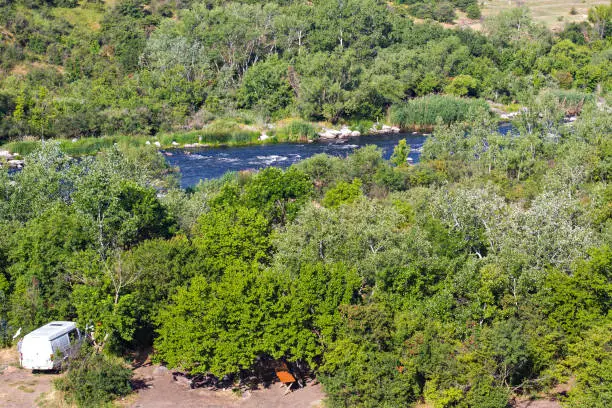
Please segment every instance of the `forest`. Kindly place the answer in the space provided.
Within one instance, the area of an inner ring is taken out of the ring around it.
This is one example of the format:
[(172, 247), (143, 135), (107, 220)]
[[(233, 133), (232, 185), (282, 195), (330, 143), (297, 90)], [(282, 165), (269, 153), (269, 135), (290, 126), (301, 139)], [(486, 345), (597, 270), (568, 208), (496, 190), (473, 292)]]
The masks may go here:
[(109, 355), (122, 355), (141, 346), (154, 345), (154, 359), (176, 369), (219, 376), (242, 374), (263, 358), (305, 363), (325, 386), (329, 406), (404, 407), (423, 399), (437, 407), (505, 407), (512, 396), (536, 393), (573, 379), (574, 385), (563, 402), (569, 407), (605, 407), (611, 404), (612, 186), (612, 115), (590, 104), (573, 125), (539, 119), (546, 113), (533, 110), (533, 123), (513, 137), (501, 136), (488, 116), (471, 117), (473, 124), (441, 127), (426, 142), (420, 163), (407, 166), (405, 144), (399, 143), (390, 162), (373, 146), (361, 149), (344, 159), (319, 154), (285, 170), (270, 168), (257, 172), (231, 173), (188, 190), (177, 189), (177, 176), (155, 149), (105, 150), (94, 157), (72, 160), (52, 141), (26, 157), (25, 169), (17, 173), (0, 172), (0, 312), (2, 341), (8, 345), (17, 326), (30, 330), (53, 319), (75, 319), (82, 327), (93, 326), (95, 347)]
[[(415, 22), (410, 14), (412, 9), (449, 8), (452, 2), (412, 1), (388, 4), (379, 0), (254, 1), (199, 1), (125, 0), (104, 2), (95, 0), (1, 0), (0, 11), (0, 141), (18, 140), (26, 136), (37, 138), (124, 135), (156, 135), (161, 133), (221, 129), (278, 121), (289, 117), (336, 123), (384, 122), (390, 106), (404, 104), (416, 96), (440, 94), (486, 99), (515, 110), (546, 89), (561, 90), (560, 100), (581, 101), (593, 91), (609, 91), (611, 84), (609, 36), (612, 28), (609, 6), (600, 5), (590, 10), (588, 21), (568, 24), (562, 32), (556, 34), (531, 19), (528, 8), (515, 8), (484, 20), (482, 30), (445, 28), (430, 18)], [(477, 6), (476, 1), (456, 0), (457, 10)]]
[[(55, 385), (77, 407), (101, 406), (130, 391), (124, 359), (136, 350), (151, 349), (154, 361), (175, 370), (241, 382), (264, 360), (300, 364), (324, 386), (327, 407), (400, 407), (426, 403), (432, 407), (508, 407), (515, 398), (541, 395), (562, 384), (572, 384), (560, 401), (564, 407), (612, 407), (612, 111), (609, 94), (612, 83), (612, 5), (591, 9), (587, 22), (569, 24), (557, 34), (532, 21), (526, 8), (517, 8), (483, 21), (483, 31), (441, 27), (440, 9), (480, 14), (473, 1), (387, 3), (375, 0), (256, 1), (148, 1), (0, 0), (0, 141), (38, 140), (19, 172), (0, 165), (0, 347), (10, 347), (18, 327), (26, 333), (52, 320), (71, 320), (92, 331), (88, 363), (74, 366)], [(75, 157), (65, 151), (72, 138), (113, 135), (142, 136), (273, 122), (288, 118), (333, 124), (386, 122), (409, 128), (415, 125), (433, 127), (417, 164), (407, 164), (407, 144), (401, 140), (388, 161), (375, 146), (362, 147), (344, 159), (320, 154), (285, 169), (273, 168), (233, 173), (181, 190), (179, 170), (170, 167), (154, 145), (103, 145), (96, 154)], [(493, 103), (515, 111), (512, 134), (502, 135), (489, 107)]]

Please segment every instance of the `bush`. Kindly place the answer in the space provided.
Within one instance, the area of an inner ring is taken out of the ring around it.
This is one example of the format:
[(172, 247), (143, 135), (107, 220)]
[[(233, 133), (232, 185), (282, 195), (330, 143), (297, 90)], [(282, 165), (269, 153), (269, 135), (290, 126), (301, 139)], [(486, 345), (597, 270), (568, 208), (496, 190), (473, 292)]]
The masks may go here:
[(468, 99), (451, 96), (432, 95), (424, 97), (412, 99), (405, 103), (392, 106), (390, 113), (390, 119), (392, 123), (396, 124), (405, 129), (409, 128), (416, 129), (425, 129), (433, 127), (439, 120), (443, 124), (450, 124), (456, 122), (462, 122), (467, 120), (474, 114), (479, 111), (488, 111), (489, 107), (485, 101), (480, 99)]
[(132, 376), (132, 371), (124, 366), (121, 360), (98, 354), (92, 354), (91, 348), (84, 347), (79, 356), (72, 361), (65, 377), (57, 379), (54, 383), (56, 388), (65, 393), (65, 398), (67, 402), (75, 404), (80, 407), (94, 407), (101, 406), (118, 397), (128, 395), (132, 390), (130, 383)]
[(343, 204), (355, 202), (354, 201), (362, 195), (361, 187), (362, 183), (360, 179), (356, 178), (350, 184), (344, 181), (340, 181), (335, 187), (327, 191), (322, 201), (323, 206), (330, 208), (336, 208)]
[(480, 19), (481, 15), (481, 13), (480, 9), (477, 4), (470, 4), (466, 9), (466, 13), (468, 18), (473, 19)]

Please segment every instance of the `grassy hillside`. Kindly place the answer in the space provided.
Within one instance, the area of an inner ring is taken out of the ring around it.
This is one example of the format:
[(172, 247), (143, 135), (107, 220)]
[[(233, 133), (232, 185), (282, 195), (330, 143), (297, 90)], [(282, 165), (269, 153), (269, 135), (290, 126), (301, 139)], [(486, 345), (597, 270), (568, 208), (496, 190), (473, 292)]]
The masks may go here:
[[(548, 89), (565, 89), (606, 94), (611, 87), (612, 70), (608, 55), (610, 33), (612, 24), (571, 25), (555, 33), (538, 24), (547, 3), (538, 3), (533, 16), (525, 9), (516, 9), (513, 3), (485, 3), (482, 7), (472, 0), (397, 2), (394, 7), (381, 0), (350, 0), (339, 4), (330, 0), (322, 0), (311, 3), (289, 2), (239, 1), (209, 4), (201, 1), (121, 0), (103, 3), (68, 0), (0, 2), (0, 143), (31, 138), (75, 138), (126, 135), (150, 136), (209, 130), (209, 125), (220, 120), (258, 127), (290, 118), (334, 124), (387, 121), (390, 108), (430, 94), (489, 100), (499, 104), (526, 104)], [(479, 14), (483, 9), (485, 30), (481, 32), (431, 20), (452, 21), (456, 13)], [(585, 3), (576, 9), (578, 14), (594, 3)], [(434, 118), (445, 115), (427, 111)], [(563, 9), (559, 4), (550, 10)]]

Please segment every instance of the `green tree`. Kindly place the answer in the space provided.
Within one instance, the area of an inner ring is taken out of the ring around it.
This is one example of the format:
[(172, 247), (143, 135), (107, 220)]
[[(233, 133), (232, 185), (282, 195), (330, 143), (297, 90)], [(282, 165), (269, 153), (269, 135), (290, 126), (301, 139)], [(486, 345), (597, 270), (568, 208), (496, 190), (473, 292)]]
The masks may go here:
[(390, 160), (394, 165), (399, 167), (406, 166), (409, 152), (409, 149), (406, 142), (406, 139), (401, 139), (395, 147), (392, 155)]
[(262, 62), (257, 63), (248, 69), (244, 76), (237, 95), (239, 103), (242, 107), (260, 110), (267, 117), (282, 114), (283, 110), (290, 106), (293, 102), (294, 94), (288, 79), (289, 71), (289, 65), (274, 56)]
[(11, 238), (12, 243), (8, 258), (11, 265), (8, 269), (14, 289), (11, 298), (11, 320), (15, 327), (22, 327), (27, 331), (54, 319), (62, 320), (75, 314), (74, 308), (69, 299), (71, 278), (68, 266), (76, 252), (90, 248), (93, 244), (91, 226), (86, 220), (64, 205), (55, 205), (17, 230)]
[(202, 257), (208, 273), (220, 273), (226, 268), (238, 262), (266, 262), (269, 258), (271, 247), (269, 235), (270, 231), (269, 221), (256, 209), (240, 206), (232, 208), (220, 209), (203, 214), (199, 219), (194, 231), (194, 245)]
[(468, 75), (459, 75), (453, 79), (449, 85), (445, 88), (445, 92), (457, 96), (477, 96), (478, 83), (475, 79)]
[(327, 191), (322, 201), (323, 205), (328, 208), (336, 208), (343, 204), (350, 204), (362, 196), (361, 186), (362, 186), (361, 180), (356, 178), (350, 183), (341, 181), (335, 186)]

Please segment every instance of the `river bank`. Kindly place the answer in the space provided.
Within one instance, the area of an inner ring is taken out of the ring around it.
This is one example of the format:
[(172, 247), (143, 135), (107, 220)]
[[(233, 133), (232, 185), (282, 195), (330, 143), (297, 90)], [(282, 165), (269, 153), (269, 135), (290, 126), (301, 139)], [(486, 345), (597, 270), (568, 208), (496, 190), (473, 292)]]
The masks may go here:
[[(115, 135), (66, 139), (52, 139), (59, 143), (62, 150), (67, 154), (74, 157), (93, 155), (104, 149), (116, 145), (129, 148), (142, 148), (151, 147), (159, 150), (180, 149), (194, 149), (225, 148), (264, 145), (283, 143), (305, 144), (320, 141), (342, 143), (352, 137), (370, 137), (388, 134), (416, 134), (428, 136), (434, 130), (434, 126), (399, 126), (368, 121), (363, 121), (337, 126), (321, 122), (305, 122), (298, 119), (257, 126), (244, 124), (223, 129), (218, 127), (183, 132), (161, 133), (153, 136), (133, 135)], [(23, 166), (23, 157), (36, 149), (40, 144), (41, 140), (27, 139), (25, 140), (13, 141), (0, 145), (0, 166), (7, 165), (14, 168)], [(504, 126), (505, 121), (500, 119), (500, 126)]]
[[(338, 128), (328, 127), (313, 123), (304, 122), (311, 128), (302, 133), (289, 133), (284, 128), (276, 129), (272, 126), (259, 129), (249, 127), (242, 129), (217, 130), (213, 132), (201, 131), (179, 132), (152, 136), (130, 135), (122, 135), (67, 139), (52, 139), (60, 143), (61, 150), (74, 157), (93, 155), (102, 150), (115, 145), (129, 147), (151, 147), (159, 150), (178, 149), (196, 149), (250, 146), (283, 143), (312, 143), (319, 140), (328, 141), (333, 139), (344, 140), (350, 137), (361, 136), (371, 136), (389, 133), (400, 133), (400, 128), (387, 125), (381, 125), (363, 132), (356, 127), (350, 128), (346, 125)], [(0, 167), (3, 163), (13, 167), (22, 165), (22, 158), (36, 149), (40, 144), (41, 140), (20, 140), (10, 142), (0, 145)]]

